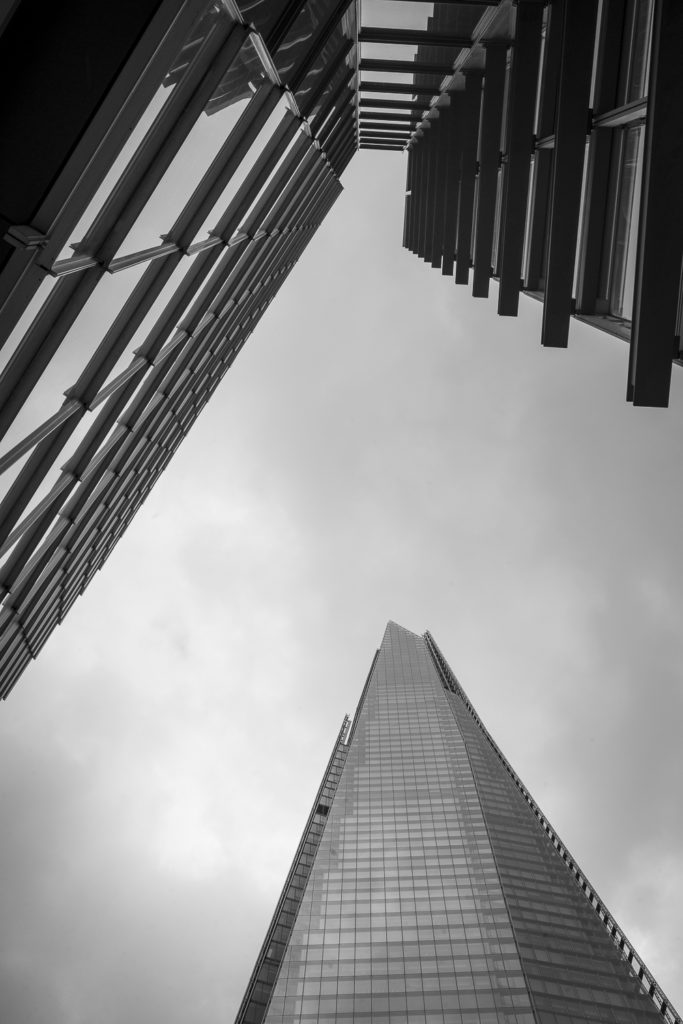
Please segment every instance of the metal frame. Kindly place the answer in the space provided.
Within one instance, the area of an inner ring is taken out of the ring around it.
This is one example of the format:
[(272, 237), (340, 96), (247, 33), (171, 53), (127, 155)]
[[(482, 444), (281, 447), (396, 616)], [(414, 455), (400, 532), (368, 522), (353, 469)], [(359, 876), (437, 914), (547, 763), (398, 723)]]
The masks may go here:
[[(128, 92), (117, 135), (109, 131), (107, 157), (77, 187), (69, 209), (47, 234), (11, 226), (7, 236), (33, 272), (20, 277), (25, 296), (47, 274), (56, 280), (50, 294), (0, 376), (0, 433), (6, 434), (30, 393), (60, 351), (85, 303), (107, 277), (140, 265), (142, 274), (97, 346), (88, 345), (86, 363), (58, 409), (13, 441), (0, 456), (0, 472), (16, 474), (0, 507), (0, 596), (0, 696), (7, 696), (22, 671), (104, 562), (254, 328), (340, 192), (338, 176), (352, 154), (347, 145), (345, 109), (354, 66), (330, 89), (345, 61), (353, 58), (354, 41), (343, 41), (300, 112), (294, 94), (337, 27), (348, 4), (340, 3), (303, 52), (289, 82), (283, 86), (265, 41), (238, 15), (218, 17), (193, 48), (194, 54), (72, 257), (56, 259), (134, 121), (142, 114), (205, 3), (188, 4), (159, 49), (148, 75), (141, 74), (136, 52), (120, 75), (121, 89)], [(245, 43), (259, 61), (261, 82), (203, 177), (159, 245), (121, 256), (121, 244), (225, 74), (236, 68)], [(200, 240), (197, 232), (258, 141), (260, 154), (209, 234)], [(188, 268), (126, 366), (119, 367), (154, 304), (184, 265)], [(4, 308), (12, 313), (18, 290), (15, 260), (0, 281), (11, 302)], [(299, 4), (276, 29), (285, 43), (305, 5)], [(149, 53), (148, 36), (139, 46)]]
[[(467, 282), (470, 258), (474, 258), (473, 295), (487, 297), (491, 277), (498, 279), (498, 313), (517, 315), (520, 292), (543, 301), (542, 345), (566, 348), (571, 315), (630, 343), (627, 396), (635, 405), (663, 406), (668, 403), (672, 361), (683, 365), (680, 310), (683, 306), (683, 201), (679, 184), (683, 171), (679, 138), (683, 114), (683, 83), (676, 55), (683, 44), (683, 8), (670, 0), (644, 0), (630, 11), (626, 25), (624, 0), (591, 0), (585, 6), (565, 0), (505, 0), (483, 12), (453, 63), (452, 70), (410, 137), (411, 166), (405, 214), (405, 247), (426, 257), (425, 218), (434, 219), (429, 191), (435, 186), (425, 171), (434, 145), (426, 124), (438, 125), (432, 112), (461, 101), (473, 74), (483, 75), (483, 105), (476, 135), (477, 161), (472, 170), (472, 124), (463, 105), (453, 130), (461, 150), (447, 189), (437, 199), (444, 241), (441, 272), (451, 275), (450, 235), (457, 220), (457, 282)], [(619, 191), (624, 162), (623, 132), (644, 125), (641, 187), (626, 176), (624, 188), (637, 189), (631, 211)], [(621, 94), (620, 80), (629, 80), (636, 45), (649, 48), (637, 58), (639, 68), (649, 56), (647, 95)], [(616, 215), (631, 217), (634, 228), (618, 244), (630, 250), (628, 268), (617, 258)], [(613, 279), (633, 291), (633, 314), (614, 305)], [(435, 48), (445, 9), (437, 5), (426, 34), (435, 36), (428, 52), (448, 54)], [(643, 25), (650, 3), (654, 8), (652, 39), (646, 44)], [(407, 107), (385, 99), (383, 112)], [(415, 56), (423, 68), (426, 51), (422, 46)], [(422, 88), (421, 70), (410, 88)], [(411, 116), (420, 116), (416, 102)]]

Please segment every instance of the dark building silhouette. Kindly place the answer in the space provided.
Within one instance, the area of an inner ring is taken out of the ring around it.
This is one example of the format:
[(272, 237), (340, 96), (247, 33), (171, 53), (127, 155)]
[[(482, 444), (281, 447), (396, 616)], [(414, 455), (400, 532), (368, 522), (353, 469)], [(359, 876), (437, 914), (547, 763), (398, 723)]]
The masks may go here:
[(521, 291), (543, 300), (543, 345), (565, 346), (572, 314), (629, 341), (627, 396), (637, 405), (667, 405), (672, 362), (680, 362), (683, 125), (683, 5), (677, 0), (531, 0), (425, 4), (424, 28), (407, 28), (400, 1), (386, 6), (388, 25), (364, 24), (358, 0), (124, 0), (104, 5), (81, 0), (60, 4), (13, 0), (0, 16), (0, 130), (5, 158), (0, 167), (0, 477), (0, 694), (3, 698), (97, 572), (237, 355), (341, 191), (340, 176), (357, 149), (408, 150), (405, 246), (483, 298), (496, 278), (500, 314), (515, 315)]
[(484, 727), (429, 633), (422, 638), (390, 622), (373, 663), (350, 732), (345, 719), (236, 1020), (236, 1024), (302, 1024), (327, 1021), (341, 1024), (569, 1024), (593, 1021), (623, 1024), (678, 1023), (680, 1019), (595, 890)]

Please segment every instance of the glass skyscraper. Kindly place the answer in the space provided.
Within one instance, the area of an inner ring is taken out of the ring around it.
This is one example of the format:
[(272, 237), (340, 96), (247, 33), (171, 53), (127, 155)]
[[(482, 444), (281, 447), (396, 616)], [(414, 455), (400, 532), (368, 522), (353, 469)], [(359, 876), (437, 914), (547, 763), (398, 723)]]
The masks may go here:
[(429, 633), (419, 637), (390, 621), (375, 658), (352, 726), (343, 724), (286, 883), (241, 1006), (236, 1024), (303, 1024), (315, 1021), (385, 1024), (576, 1024), (585, 1021), (643, 1024), (663, 1019), (672, 1024), (680, 1019), (598, 895), (487, 732)]

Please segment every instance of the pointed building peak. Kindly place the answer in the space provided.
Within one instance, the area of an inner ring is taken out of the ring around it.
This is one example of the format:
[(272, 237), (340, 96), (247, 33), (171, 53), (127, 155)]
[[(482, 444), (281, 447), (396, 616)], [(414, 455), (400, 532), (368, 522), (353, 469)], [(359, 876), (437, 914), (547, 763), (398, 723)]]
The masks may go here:
[(388, 620), (384, 636), (384, 640), (393, 633), (394, 635), (402, 633), (415, 638), (422, 639), (421, 634), (418, 634), (413, 631), (409, 630), (393, 620)]

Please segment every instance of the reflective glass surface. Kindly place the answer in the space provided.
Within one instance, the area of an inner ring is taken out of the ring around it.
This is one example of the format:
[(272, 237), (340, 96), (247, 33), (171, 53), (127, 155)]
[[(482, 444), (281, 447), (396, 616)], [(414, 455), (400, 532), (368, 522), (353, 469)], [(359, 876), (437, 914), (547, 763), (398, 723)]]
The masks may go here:
[(284, 82), (289, 82), (296, 74), (315, 46), (315, 42), (337, 7), (336, 0), (309, 0), (300, 13), (274, 57), (279, 75)]
[(190, 199), (205, 174), (216, 168), (215, 161), (255, 92), (265, 79), (260, 61), (252, 41), (247, 39), (208, 102), (203, 113), (198, 117), (119, 250), (119, 254), (129, 254), (159, 244), (175, 219), (176, 214)]
[(266, 1019), (269, 1024), (322, 1019), (431, 1024), (493, 1024), (500, 1021), (530, 1024), (534, 1020), (463, 740), (424, 640), (390, 623), (358, 718), (351, 747)]
[(639, 100), (647, 94), (647, 79), (649, 70), (651, 29), (654, 4), (652, 0), (629, 0), (625, 21), (622, 48), (622, 59), (618, 95), (618, 103), (623, 104)]
[(615, 1022), (630, 1024), (653, 1022), (661, 1018), (599, 918), (484, 735), (460, 698), (452, 695), (451, 701), (465, 740), (507, 906), (509, 910), (522, 963), (537, 1017), (544, 1024), (576, 1024), (586, 1021)]
[(300, 104), (305, 104), (311, 94), (316, 91), (321, 81), (329, 76), (329, 68), (344, 42), (345, 39), (353, 39), (355, 32), (355, 8), (351, 7), (331, 34), (330, 39), (325, 43), (309, 71), (295, 93), (297, 100)]
[[(319, 99), (312, 106), (308, 113), (309, 122), (312, 122), (316, 131), (320, 128), (320, 124), (314, 119), (328, 108), (328, 102), (341, 85), (342, 81), (348, 73), (350, 65), (347, 61), (342, 61), (341, 65), (329, 78), (326, 84), (319, 93)], [(311, 76), (307, 76), (302, 91), (301, 101), (303, 105), (317, 93), (317, 84), (312, 82), (309, 89), (308, 80)]]
[(253, 24), (260, 33), (267, 39), (269, 34), (286, 11), (288, 6), (287, 0), (240, 0), (238, 6), (242, 15), (247, 22)]
[(347, 1024), (360, 1020), (391, 1024), (575, 1024), (588, 1021), (641, 1024), (660, 1019), (657, 1011), (532, 811), (458, 689), (446, 689), (425, 640), (390, 622), (356, 718), (345, 764), (265, 1018), (266, 1024), (294, 1024), (322, 1019)]
[(642, 176), (644, 127), (636, 126), (616, 130), (613, 147), (610, 186), (608, 231), (606, 235), (602, 269), (601, 290), (611, 314), (630, 320), (632, 316), (634, 292), (636, 252), (639, 214), (637, 199), (640, 192)]
[(344, 738), (349, 720), (345, 719), (341, 734), (316, 798), (313, 809), (292, 866), (236, 1020), (236, 1024), (260, 1024), (263, 1019), (298, 910), (325, 826), (331, 805), (348, 751)]
[[(234, 22), (223, 3), (209, 3), (203, 16), (199, 18), (181, 47), (158, 89), (140, 119), (133, 127), (124, 145), (70, 236), (69, 242), (59, 254), (59, 259), (69, 258), (103, 207), (128, 166), (136, 155), (148, 134), (173, 96), (175, 89), (185, 78), (190, 70), (202, 65), (206, 59), (201, 47), (211, 32), (227, 31)], [(248, 81), (259, 73), (254, 52), (243, 47), (238, 59), (227, 68), (223, 77), (206, 104), (205, 113), (209, 115), (250, 96)], [(207, 128), (204, 118), (199, 118), (191, 134), (192, 143), (183, 146), (183, 160), (193, 159), (196, 164), (212, 133), (216, 138), (232, 121), (227, 115)], [(176, 159), (157, 189), (156, 203), (167, 206), (175, 196), (174, 188), (182, 192), (184, 162)], [(139, 247), (156, 244), (159, 233), (167, 227), (168, 214), (161, 218), (153, 213), (147, 218), (156, 220), (151, 230), (136, 225), (135, 232)], [(194, 169), (190, 163), (190, 176)], [(132, 251), (129, 244), (125, 251)]]

